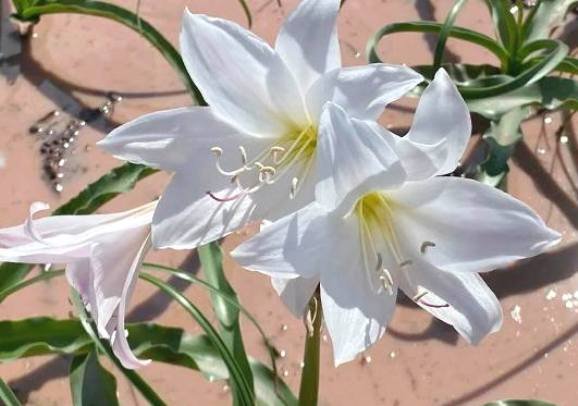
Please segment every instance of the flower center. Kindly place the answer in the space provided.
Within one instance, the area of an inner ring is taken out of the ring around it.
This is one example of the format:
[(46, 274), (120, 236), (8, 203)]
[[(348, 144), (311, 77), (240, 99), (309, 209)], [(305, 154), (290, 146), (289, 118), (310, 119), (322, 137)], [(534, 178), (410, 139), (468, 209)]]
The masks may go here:
[[(362, 252), (364, 263), (365, 273), (372, 289), (378, 294), (385, 290), (391, 295), (394, 289), (394, 282), (391, 271), (384, 266), (384, 259), (387, 255), (392, 256), (396, 264), (395, 271), (404, 273), (409, 285), (416, 286), (412, 283), (409, 271), (413, 265), (413, 260), (403, 257), (393, 220), (396, 207), (396, 203), (386, 195), (380, 192), (372, 192), (359, 199), (354, 209), (358, 219)], [(447, 304), (431, 304), (423, 299), (429, 292), (425, 289), (416, 287), (412, 295), (414, 301), (430, 307), (447, 307)], [(423, 241), (420, 250), (423, 256), (428, 249), (435, 247), (435, 243), (428, 241)]]
[(210, 148), (216, 157), (216, 168), (220, 174), (229, 178), (238, 187), (238, 192), (232, 196), (221, 198), (208, 190), (207, 195), (218, 201), (230, 201), (246, 195), (254, 193), (267, 185), (273, 184), (281, 179), (296, 165), (300, 165), (300, 169), (291, 181), (290, 198), (294, 199), (308, 174), (313, 163), (317, 139), (317, 130), (310, 125), (304, 128), (290, 132), (271, 145), (259, 152), (253, 157), (249, 157), (244, 146), (238, 146), (241, 165), (233, 169), (225, 169), (223, 163), (223, 149), (217, 146)]

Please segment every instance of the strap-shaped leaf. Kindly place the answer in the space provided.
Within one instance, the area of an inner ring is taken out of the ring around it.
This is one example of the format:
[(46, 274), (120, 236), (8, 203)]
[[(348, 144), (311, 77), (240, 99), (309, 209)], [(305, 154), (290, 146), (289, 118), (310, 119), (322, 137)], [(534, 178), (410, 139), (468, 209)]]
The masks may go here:
[[(444, 25), (436, 22), (422, 21), (416, 22), (395, 23), (386, 25), (381, 28), (369, 39), (366, 47), (366, 51), (369, 62), (373, 63), (382, 62), (377, 53), (377, 47), (382, 38), (390, 34), (406, 32), (425, 33), (439, 33)], [(459, 39), (483, 47), (495, 55), (500, 61), (502, 65), (506, 65), (510, 54), (497, 42), (493, 39), (483, 34), (463, 27), (453, 26), (449, 31), (449, 37)]]
[(253, 380), (252, 373), (244, 346), (239, 321), (239, 307), (236, 294), (226, 278), (222, 264), (222, 254), (220, 248), (217, 244), (210, 244), (198, 249), (199, 256), (207, 282), (220, 291), (235, 299), (236, 303), (231, 303), (218, 294), (211, 293), (211, 298), (214, 310), (220, 325), (220, 334), (227, 347), (232, 354), (245, 377), (250, 388), (253, 389)]
[(560, 24), (571, 7), (578, 3), (578, 0), (540, 0), (532, 9), (525, 22), (523, 28), (523, 36), (526, 42), (536, 41), (535, 40), (548, 38), (555, 27)]
[(20, 402), (11, 389), (0, 377), (0, 401), (1, 401), (7, 406), (21, 406)]
[(520, 34), (518, 26), (514, 17), (510, 11), (511, 4), (510, 1), (502, 0), (485, 0), (490, 10), (494, 24), (501, 42), (507, 50), (509, 50), (512, 54), (518, 48)]
[(96, 351), (94, 349), (87, 353), (75, 356), (71, 362), (69, 377), (73, 403), (74, 406), (101, 406), (99, 405), (115, 406), (119, 404), (116, 393), (117, 389), (116, 378), (99, 363)]
[(465, 4), (466, 4), (467, 0), (456, 0), (450, 11), (446, 17), (446, 19), (440, 31), (437, 44), (435, 49), (433, 67), (434, 65), (434, 72), (438, 70), (441, 65), (443, 58), (445, 47), (450, 31), (454, 24), (456, 18), (459, 13)]

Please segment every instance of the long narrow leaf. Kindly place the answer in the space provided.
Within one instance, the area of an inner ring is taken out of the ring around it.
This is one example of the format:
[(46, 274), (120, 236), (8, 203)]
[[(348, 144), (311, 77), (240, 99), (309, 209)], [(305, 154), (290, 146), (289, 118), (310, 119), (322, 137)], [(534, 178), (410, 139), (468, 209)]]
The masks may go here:
[(440, 68), (445, 50), (446, 43), (457, 16), (465, 4), (466, 4), (467, 0), (456, 0), (450, 11), (447, 16), (445, 21), (439, 33), (438, 40), (435, 50), (434, 55), (434, 60), (433, 64), (434, 68), (434, 71), (436, 71)]
[(510, 10), (511, 2), (504, 0), (485, 0), (490, 10), (494, 24), (498, 32), (498, 35), (503, 45), (510, 53), (514, 53), (518, 46), (520, 33), (515, 19)]
[(523, 27), (523, 35), (527, 43), (536, 40), (548, 38), (552, 30), (561, 23), (572, 5), (578, 4), (578, 0), (541, 0), (534, 6)]
[(0, 377), (0, 400), (7, 406), (21, 406), (20, 402), (11, 389)]
[(99, 363), (97, 352), (93, 349), (89, 353), (78, 355), (74, 357), (71, 364), (69, 377), (73, 403), (74, 406), (98, 406), (102, 405), (111, 406), (115, 406), (119, 404), (116, 393), (117, 389), (116, 378)]
[[(444, 25), (434, 22), (419, 21), (415, 22), (397, 23), (385, 25), (370, 38), (367, 44), (366, 50), (369, 61), (373, 63), (381, 62), (376, 50), (378, 45), (382, 38), (390, 34), (406, 32), (423, 33), (439, 33)], [(458, 39), (472, 43), (483, 47), (495, 55), (500, 61), (503, 66), (508, 63), (509, 53), (499, 44), (493, 39), (485, 35), (466, 28), (454, 26), (449, 32), (449, 37)]]
[[(253, 380), (252, 373), (244, 346), (239, 321), (239, 306), (228, 301), (219, 295), (211, 292), (211, 297), (214, 309), (220, 325), (220, 333), (226, 345), (233, 355), (242, 372), (246, 378), (249, 386), (253, 389)], [(205, 277), (208, 283), (237, 301), (235, 292), (227, 280), (224, 271), (222, 264), (222, 254), (220, 248), (217, 244), (213, 243), (198, 249), (198, 253), (203, 269)]]
[(179, 292), (163, 281), (153, 276), (146, 274), (141, 274), (141, 278), (154, 285), (170, 296), (192, 316), (210, 338), (220, 353), (229, 370), (233, 389), (237, 391), (241, 404), (245, 406), (251, 406), (254, 402), (254, 397), (252, 387), (249, 383), (246, 376), (227, 346), (221, 337), (201, 311), (195, 305)]

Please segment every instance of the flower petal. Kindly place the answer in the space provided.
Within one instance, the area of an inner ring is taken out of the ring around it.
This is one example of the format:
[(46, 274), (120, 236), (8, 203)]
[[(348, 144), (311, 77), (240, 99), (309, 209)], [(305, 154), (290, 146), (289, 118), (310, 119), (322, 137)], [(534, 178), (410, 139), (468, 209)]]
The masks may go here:
[[(472, 180), (448, 177), (440, 177), (424, 181), (406, 184), (401, 188), (389, 194), (399, 208), (394, 213), (396, 225), (403, 235), (400, 239), (410, 257), (420, 256), (437, 267), (449, 271), (461, 271), (484, 272), (506, 265), (515, 260), (536, 255), (551, 247), (559, 241), (560, 235), (545, 225), (538, 215), (520, 201), (499, 190)], [(425, 249), (424, 242), (431, 246)]]
[(265, 42), (250, 32), (236, 24), (225, 20), (192, 14), (186, 10), (183, 19), (183, 26), (180, 38), (181, 50), (187, 70), (216, 114), (245, 132), (252, 134), (271, 137), (285, 134), (294, 126), (306, 125), (307, 119), (303, 99), (295, 79), (279, 55)]
[(355, 253), (346, 255), (336, 249), (334, 255), (337, 260), (331, 261), (331, 265), (322, 270), (321, 285), (321, 297), (324, 319), (333, 343), (334, 361), (336, 366), (354, 359), (356, 355), (372, 346), (382, 337), (395, 309), (397, 287), (394, 286), (391, 294), (384, 290), (378, 293), (373, 290), (364, 274), (360, 247), (358, 240), (354, 244), (357, 248)]
[(275, 48), (298, 79), (304, 95), (314, 81), (324, 73), (341, 66), (341, 60), (339, 44), (337, 33), (336, 21), (339, 9), (339, 0), (303, 0), (285, 21), (276, 41)]
[[(403, 139), (427, 153), (435, 164), (435, 172), (423, 173), (419, 176), (413, 176), (412, 180), (418, 180), (437, 175), (450, 173), (456, 168), (467, 146), (471, 133), (471, 122), (468, 108), (460, 94), (445, 70), (439, 69), (431, 83), (425, 90), (422, 95), (415, 114), (413, 124), (409, 132)], [(427, 148), (434, 148), (437, 152), (432, 156), (432, 151), (427, 152)], [(439, 146), (443, 146), (445, 150), (439, 151)], [(406, 168), (408, 173), (412, 173), (411, 168)], [(439, 144), (444, 139), (445, 143)]]
[(498, 300), (479, 275), (474, 273), (453, 273), (440, 270), (424, 261), (416, 261), (413, 267), (406, 272), (401, 272), (400, 286), (410, 298), (428, 292), (417, 301), (418, 305), (439, 319), (453, 326), (469, 343), (477, 344), (486, 336), (500, 329), (502, 322), (502, 310)]
[(135, 209), (119, 213), (98, 215), (52, 216), (34, 220), (30, 218), (25, 224), (0, 230), (0, 261), (31, 263), (65, 263), (85, 258), (89, 255), (92, 243), (101, 236), (136, 224), (144, 224), (150, 221), (155, 202)]
[(343, 107), (349, 116), (360, 119), (369, 120), (377, 120), (386, 105), (400, 98), (423, 81), (423, 76), (408, 67), (399, 65), (372, 64), (368, 65), (336, 69), (327, 73), (315, 82), (307, 94), (306, 100), (310, 115), (314, 121), (318, 119), (326, 102), (331, 101)]
[(214, 165), (214, 155), (211, 151), (211, 147), (233, 144), (242, 145), (244, 139), (248, 137), (215, 115), (214, 111), (208, 107), (194, 107), (169, 110), (148, 114), (140, 117), (115, 129), (97, 144), (105, 150), (120, 159), (157, 168), (174, 171), (186, 165), (190, 165), (192, 161), (197, 162), (199, 167), (204, 166)]
[(147, 233), (145, 240), (138, 251), (128, 272), (122, 288), (121, 297), (116, 314), (116, 324), (114, 327), (114, 335), (111, 335), (111, 345), (113, 351), (126, 369), (136, 369), (147, 365), (152, 361), (138, 359), (131, 350), (127, 340), (128, 332), (126, 331), (124, 322), (126, 313), (126, 308), (131, 299), (138, 276), (138, 272), (144, 258), (150, 247), (150, 233)]
[(376, 189), (388, 189), (403, 183), (405, 176), (401, 163), (388, 142), (363, 121), (350, 118), (342, 108), (332, 103), (327, 103), (321, 118), (319, 133), (317, 157), (317, 167), (318, 181), (315, 191), (316, 200), (330, 210), (334, 210), (343, 215), (351, 210), (357, 199), (369, 192)]
[(313, 200), (313, 188), (309, 180), (303, 179), (303, 185), (296, 199), (290, 199), (291, 180), (300, 170), (299, 166), (288, 170), (285, 176), (253, 193), (243, 194), (226, 178), (222, 178), (219, 183), (207, 184), (202, 180), (185, 172), (176, 173), (161, 199), (153, 220), (153, 245), (158, 248), (186, 249), (196, 247), (223, 237), (252, 221), (265, 219), (274, 220), (297, 209), (299, 205)]
[(326, 258), (324, 257), (334, 248), (328, 245), (328, 236), (337, 228), (325, 211), (316, 202), (311, 204), (293, 214), (282, 218), (264, 228), (260, 232), (237, 247), (231, 254), (240, 265), (249, 270), (263, 273), (274, 278), (281, 278), (290, 279), (300, 276), (311, 278), (317, 275)]
[(305, 313), (308, 304), (319, 284), (319, 277), (310, 278), (298, 277), (293, 279), (281, 278), (272, 278), (271, 281), (274, 288), (283, 302), (296, 317), (301, 318)]

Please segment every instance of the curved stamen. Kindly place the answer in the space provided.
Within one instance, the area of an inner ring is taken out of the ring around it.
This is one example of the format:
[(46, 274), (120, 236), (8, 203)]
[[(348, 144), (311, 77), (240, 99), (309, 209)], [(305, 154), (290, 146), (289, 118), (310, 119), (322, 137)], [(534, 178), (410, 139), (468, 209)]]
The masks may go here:
[(421, 254), (425, 254), (427, 249), (431, 247), (435, 247), (436, 245), (434, 242), (430, 241), (424, 241), (421, 246), (420, 249)]
[(246, 194), (244, 192), (238, 193), (234, 195), (227, 197), (222, 198), (217, 196), (212, 192), (207, 190), (206, 194), (213, 199), (219, 202), (227, 202), (235, 200)]
[(211, 150), (214, 153), (216, 157), (216, 167), (219, 173), (225, 176), (235, 176), (240, 174), (246, 171), (246, 169), (244, 165), (241, 167), (237, 169), (228, 171), (228, 170), (223, 169), (221, 163), (221, 158), (223, 153), (223, 149), (219, 147), (212, 147)]
[(446, 304), (434, 304), (424, 301), (423, 298), (424, 297), (429, 293), (428, 291), (424, 291), (420, 293), (413, 297), (413, 301), (417, 303), (419, 302), (425, 306), (433, 308), (444, 308), (449, 307), (449, 304), (445, 303)]

